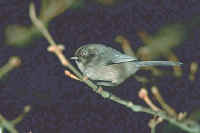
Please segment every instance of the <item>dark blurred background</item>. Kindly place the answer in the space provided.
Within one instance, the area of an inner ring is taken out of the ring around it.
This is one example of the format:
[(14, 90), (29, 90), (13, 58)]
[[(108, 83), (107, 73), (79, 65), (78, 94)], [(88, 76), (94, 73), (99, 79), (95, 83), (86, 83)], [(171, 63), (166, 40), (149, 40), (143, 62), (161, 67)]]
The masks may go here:
[[(109, 133), (146, 133), (150, 132), (148, 123), (152, 116), (142, 113), (136, 113), (119, 104), (103, 98), (93, 92), (87, 85), (71, 79), (63, 74), (64, 70), (56, 56), (47, 51), (48, 43), (44, 37), (37, 37), (22, 47), (17, 47), (13, 45), (9, 45), (5, 40), (6, 37), (5, 32), (7, 27), (14, 24), (23, 25), (32, 25), (28, 13), (30, 1), (26, 0), (0, 0), (0, 65), (3, 66), (11, 56), (19, 56), (21, 59), (21, 66), (15, 69), (6, 75), (0, 81), (0, 112), (9, 120), (15, 119), (22, 111), (25, 105), (29, 105), (32, 107), (30, 112), (24, 118), (16, 127), (20, 133), (31, 131), (34, 133), (54, 132), (59, 133), (92, 133), (96, 132)], [(167, 103), (173, 107), (178, 112), (186, 112), (190, 113), (200, 107), (200, 89), (199, 70), (194, 81), (187, 79), (190, 72), (190, 64), (193, 62), (199, 63), (200, 51), (200, 36), (200, 22), (198, 18), (200, 15), (200, 2), (197, 0), (176, 0), (172, 1), (150, 0), (120, 0), (115, 3), (107, 4), (91, 1), (85, 1), (75, 8), (70, 8), (53, 19), (49, 22), (48, 29), (56, 41), (65, 45), (65, 49), (64, 53), (66, 57), (72, 56), (76, 49), (85, 44), (90, 43), (102, 43), (117, 49), (121, 51), (121, 46), (113, 40), (119, 35), (123, 35), (129, 40), (133, 49), (136, 50), (145, 44), (142, 41), (137, 32), (144, 31), (151, 35), (155, 33), (167, 25), (174, 24), (180, 24), (184, 25), (187, 32), (186, 37), (182, 43), (172, 50), (183, 64), (183, 75), (179, 79), (172, 75), (164, 76), (157, 78), (144, 86), (150, 88), (153, 84), (159, 87), (160, 91)], [(146, 106), (142, 100), (138, 98), (138, 90), (144, 85), (133, 78), (130, 78), (121, 85), (113, 89), (109, 88), (104, 88), (107, 90), (124, 99), (131, 100), (135, 103)], [(157, 128), (158, 132), (162, 132), (167, 123), (162, 123)], [(34, 0), (38, 13), (41, 6), (40, 0)], [(178, 132), (184, 133), (182, 130)], [(153, 78), (149, 75), (148, 78)]]

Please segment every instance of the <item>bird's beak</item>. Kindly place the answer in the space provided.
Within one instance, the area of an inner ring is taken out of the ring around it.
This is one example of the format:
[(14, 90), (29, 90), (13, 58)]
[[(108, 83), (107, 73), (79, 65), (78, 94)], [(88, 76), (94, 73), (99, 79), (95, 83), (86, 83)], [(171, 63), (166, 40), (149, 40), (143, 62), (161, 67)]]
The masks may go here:
[(72, 57), (69, 59), (74, 60), (78, 60), (78, 57)]

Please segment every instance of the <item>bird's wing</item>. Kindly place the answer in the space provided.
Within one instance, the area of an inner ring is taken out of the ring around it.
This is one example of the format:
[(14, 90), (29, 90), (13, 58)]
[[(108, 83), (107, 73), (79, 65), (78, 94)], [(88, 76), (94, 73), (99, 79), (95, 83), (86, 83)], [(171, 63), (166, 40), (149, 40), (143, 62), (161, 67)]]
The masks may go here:
[(120, 55), (113, 55), (113, 57), (109, 59), (107, 57), (107, 60), (103, 60), (106, 62), (103, 64), (108, 65), (117, 64), (122, 63), (134, 61), (138, 60), (137, 59), (137, 58), (122, 54)]
[(132, 61), (136, 61), (138, 59), (135, 57), (129, 56), (125, 54), (123, 54), (120, 52), (112, 48), (108, 47), (107, 48), (103, 50), (105, 52), (102, 52), (101, 57), (102, 58), (104, 63), (102, 64), (106, 65), (110, 65), (115, 64), (128, 62)]
[(123, 54), (119, 54), (114, 56), (113, 57), (111, 61), (113, 64), (123, 63), (126, 62), (135, 61), (138, 59), (135, 57), (130, 56)]

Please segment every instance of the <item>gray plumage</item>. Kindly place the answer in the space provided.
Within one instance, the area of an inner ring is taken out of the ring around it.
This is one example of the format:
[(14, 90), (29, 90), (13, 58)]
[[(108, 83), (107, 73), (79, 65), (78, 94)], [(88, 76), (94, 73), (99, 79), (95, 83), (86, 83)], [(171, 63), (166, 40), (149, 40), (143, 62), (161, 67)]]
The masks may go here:
[(110, 47), (100, 44), (88, 44), (83, 46), (76, 50), (75, 54), (76, 55), (70, 59), (74, 59), (81, 72), (86, 76), (92, 80), (96, 81), (98, 85), (109, 86), (115, 86), (120, 84), (125, 81), (125, 80), (131, 76), (136, 73), (136, 72), (140, 67), (153, 66), (179, 66), (183, 63), (179, 62), (167, 61), (138, 61), (136, 57), (129, 56), (118, 51)]

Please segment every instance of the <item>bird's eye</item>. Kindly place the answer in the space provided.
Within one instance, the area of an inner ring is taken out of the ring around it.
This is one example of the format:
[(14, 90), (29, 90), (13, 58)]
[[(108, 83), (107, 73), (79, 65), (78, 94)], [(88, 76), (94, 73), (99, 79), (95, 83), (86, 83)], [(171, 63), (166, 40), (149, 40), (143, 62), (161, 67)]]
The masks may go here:
[(85, 51), (82, 51), (81, 55), (84, 56), (85, 56), (89, 53), (88, 52), (84, 50)]

